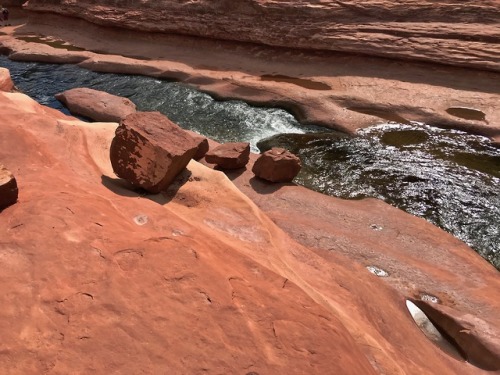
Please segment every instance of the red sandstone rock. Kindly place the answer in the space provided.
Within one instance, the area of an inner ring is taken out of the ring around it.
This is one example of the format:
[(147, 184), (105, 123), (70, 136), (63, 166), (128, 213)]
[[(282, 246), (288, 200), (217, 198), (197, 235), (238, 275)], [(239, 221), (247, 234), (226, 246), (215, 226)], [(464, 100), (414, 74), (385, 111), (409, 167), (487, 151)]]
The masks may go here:
[[(195, 178), (181, 186), (170, 201), (159, 195), (145, 199), (114, 180), (107, 149), (114, 135), (115, 124), (86, 124), (44, 107), (23, 95), (0, 92), (0, 159), (8, 165), (23, 165), (16, 174), (23, 183), (23, 205), (3, 212), (0, 221), (0, 283), (8, 293), (0, 293), (0, 332), (4, 349), (0, 354), (0, 374), (84, 373), (107, 374), (165, 373), (180, 374), (217, 373), (386, 375), (484, 375), (483, 370), (450, 357), (426, 339), (408, 314), (403, 301), (415, 291), (437, 293), (441, 301), (464, 313), (478, 314), (497, 331), (500, 326), (499, 272), (461, 242), (431, 224), (374, 199), (348, 201), (316, 193), (291, 184), (275, 191), (270, 184), (258, 180), (251, 184), (252, 171), (235, 171), (235, 181), (248, 197), (242, 194), (222, 173), (211, 171), (192, 161), (188, 167)], [(377, 278), (365, 269), (373, 263), (387, 270), (391, 277)], [(379, 224), (384, 229), (373, 231), (371, 224)]]
[(282, 148), (273, 148), (265, 152), (257, 159), (252, 168), (252, 172), (258, 177), (271, 182), (289, 182), (293, 180), (299, 172), (301, 168), (300, 160), (297, 156)]
[(152, 0), (147, 2), (136, 0), (119, 3), (110, 0), (97, 2), (89, 0), (74, 2), (59, 0), (30, 0), (27, 9), (33, 12), (51, 12), (73, 17), (82, 18), (94, 23), (145, 31), (172, 33), (263, 44), (272, 46), (349, 52), (395, 58), (438, 62), (444, 64), (458, 65), (500, 70), (499, 55), (499, 30), (500, 8), (497, 0), (491, 0), (459, 2), (454, 1), (386, 0), (301, 1), (291, 0), (272, 1), (268, 0), (194, 1), (181, 1)]
[(4, 68), (0, 67), (0, 91), (11, 91), (14, 87), (14, 85), (11, 79), (9, 70)]
[[(477, 316), (463, 313), (445, 305), (423, 301), (414, 301), (417, 305), (442, 332), (452, 339), (465, 355), (468, 361), (483, 369), (490, 371), (496, 371), (500, 370), (500, 334), (491, 324)], [(480, 310), (476, 313), (480, 314)]]
[(96, 121), (109, 122), (119, 122), (130, 114), (136, 112), (136, 107), (134, 103), (128, 99), (101, 91), (88, 88), (76, 88), (54, 95), (57, 99), (67, 106), (71, 113), (86, 117)]
[(215, 164), (219, 168), (224, 170), (227, 169), (236, 169), (244, 167), (249, 162), (250, 148), (249, 142), (239, 142), (237, 143), (226, 143), (221, 145), (206, 153), (205, 158), (206, 161), (211, 164)]
[(209, 149), (209, 143), (207, 137), (205, 137), (193, 131), (186, 130), (187, 133), (192, 136), (192, 137), (196, 142), (198, 144), (196, 153), (194, 157), (192, 158), (195, 160), (199, 160), (203, 158), (208, 151)]
[(158, 112), (137, 112), (126, 117), (120, 124), (111, 145), (110, 156), (114, 172), (120, 177), (125, 179), (135, 186), (140, 187), (152, 193), (157, 193), (165, 189), (186, 166), (195, 154), (198, 145), (192, 137), (162, 114)]
[(0, 165), (0, 211), (9, 206), (17, 202), (18, 196), (18, 189), (16, 180), (12, 173), (4, 167), (5, 166)]

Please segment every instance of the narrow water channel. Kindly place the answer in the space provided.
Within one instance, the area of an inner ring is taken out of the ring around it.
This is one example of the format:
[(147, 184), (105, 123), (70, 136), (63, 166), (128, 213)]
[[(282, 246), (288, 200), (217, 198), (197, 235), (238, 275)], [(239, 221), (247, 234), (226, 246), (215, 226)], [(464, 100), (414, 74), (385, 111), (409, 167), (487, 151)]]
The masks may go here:
[(500, 270), (500, 149), (493, 147), (487, 139), (457, 131), (440, 129), (419, 124), (404, 124), (390, 123), (363, 130), (355, 137), (340, 137), (337, 133), (314, 127), (303, 127), (286, 111), (274, 108), (256, 108), (239, 101), (220, 102), (183, 84), (163, 81), (147, 77), (96, 73), (70, 65), (60, 65), (13, 62), (0, 55), (0, 66), (8, 68), (17, 87), (41, 103), (68, 113), (66, 109), (54, 98), (54, 94), (75, 87), (88, 87), (130, 98), (141, 111), (157, 110), (165, 114), (184, 128), (196, 131), (221, 142), (234, 141), (249, 141), (255, 151), (276, 146), (284, 146), (301, 157), (303, 168), (295, 182), (322, 193), (352, 199), (376, 197), (435, 224), (467, 243)]

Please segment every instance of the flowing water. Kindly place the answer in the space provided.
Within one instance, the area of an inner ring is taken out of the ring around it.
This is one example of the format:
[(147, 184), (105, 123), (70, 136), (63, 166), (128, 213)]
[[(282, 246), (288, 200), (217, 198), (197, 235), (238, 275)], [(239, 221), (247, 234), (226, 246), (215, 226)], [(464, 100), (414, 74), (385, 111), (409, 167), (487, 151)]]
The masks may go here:
[(303, 168), (295, 182), (326, 194), (353, 199), (376, 197), (415, 215), (422, 217), (446, 230), (467, 243), (500, 270), (500, 150), (483, 137), (411, 123), (400, 124), (391, 123), (363, 130), (355, 137), (346, 137), (334, 132), (324, 131), (318, 134), (318, 128), (301, 126), (290, 114), (281, 109), (252, 107), (240, 101), (220, 102), (183, 84), (163, 81), (147, 77), (97, 73), (81, 69), (76, 66), (13, 62), (0, 56), (0, 66), (9, 68), (13, 79), (18, 88), (41, 103), (68, 113), (66, 109), (54, 98), (54, 94), (74, 87), (89, 87), (129, 98), (143, 111), (158, 110), (185, 128), (196, 131), (221, 142), (234, 141), (249, 141), (255, 151), (257, 143), (262, 150), (275, 146), (284, 146), (301, 157)]

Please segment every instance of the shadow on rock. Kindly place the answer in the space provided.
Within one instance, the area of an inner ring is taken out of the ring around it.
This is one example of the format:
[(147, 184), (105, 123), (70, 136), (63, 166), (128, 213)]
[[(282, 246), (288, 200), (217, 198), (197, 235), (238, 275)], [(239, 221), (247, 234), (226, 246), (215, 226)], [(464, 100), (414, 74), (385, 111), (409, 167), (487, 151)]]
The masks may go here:
[(284, 186), (297, 186), (293, 183), (278, 183), (268, 182), (257, 177), (252, 177), (249, 181), (250, 184), (254, 190), (255, 191), (260, 194), (270, 194), (274, 193)]

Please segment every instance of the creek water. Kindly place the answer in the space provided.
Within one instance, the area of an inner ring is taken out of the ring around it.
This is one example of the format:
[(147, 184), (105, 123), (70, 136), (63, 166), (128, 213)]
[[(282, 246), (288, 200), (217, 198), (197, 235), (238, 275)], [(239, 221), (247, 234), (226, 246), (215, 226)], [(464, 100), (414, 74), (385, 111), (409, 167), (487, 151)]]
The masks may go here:
[(295, 182), (322, 193), (352, 199), (371, 197), (379, 198), (410, 213), (424, 218), (451, 233), (468, 244), (500, 270), (500, 149), (494, 147), (486, 138), (452, 130), (446, 130), (415, 123), (400, 124), (392, 122), (360, 131), (356, 137), (347, 137), (316, 127), (303, 127), (286, 111), (275, 108), (257, 108), (240, 101), (216, 101), (209, 96), (183, 84), (159, 80), (149, 77), (96, 73), (70, 65), (61, 65), (14, 62), (0, 56), (0, 66), (8, 68), (16, 85), (19, 89), (39, 102), (67, 113), (67, 109), (54, 98), (54, 94), (74, 87), (89, 87), (129, 98), (143, 111), (160, 111), (183, 127), (192, 130), (221, 142), (236, 141), (250, 142), (254, 151), (275, 146), (284, 146), (300, 156), (304, 167)]

